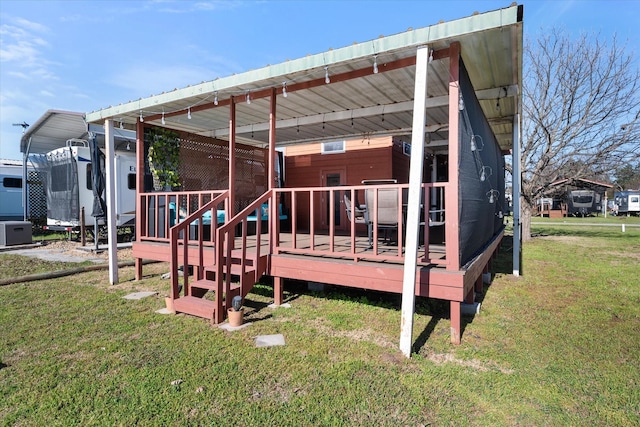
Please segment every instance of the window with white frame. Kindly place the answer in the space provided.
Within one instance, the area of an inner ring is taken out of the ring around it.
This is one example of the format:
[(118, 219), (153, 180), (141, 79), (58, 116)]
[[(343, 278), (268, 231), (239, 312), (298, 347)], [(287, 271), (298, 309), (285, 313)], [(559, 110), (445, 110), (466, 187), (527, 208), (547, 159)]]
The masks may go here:
[(345, 141), (344, 140), (340, 141), (323, 142), (321, 145), (321, 154), (328, 154), (345, 153)]

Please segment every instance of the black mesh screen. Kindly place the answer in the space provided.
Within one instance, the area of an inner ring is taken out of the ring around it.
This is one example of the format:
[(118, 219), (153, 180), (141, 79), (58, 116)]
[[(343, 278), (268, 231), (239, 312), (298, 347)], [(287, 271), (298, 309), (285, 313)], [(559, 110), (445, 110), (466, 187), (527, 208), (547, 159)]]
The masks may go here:
[(78, 171), (77, 170), (77, 165), (70, 148), (66, 148), (63, 153), (59, 153), (49, 156), (43, 155), (30, 157), (31, 161), (38, 172), (46, 176), (46, 184), (44, 188), (46, 195), (47, 218), (63, 221), (79, 221)]
[(504, 161), (495, 137), (477, 99), (464, 65), (461, 60), (460, 75), (460, 88), (463, 99), (464, 107), (459, 114), (460, 137), (459, 142), (459, 204), (460, 232), (459, 236), (460, 250), (460, 262), (462, 266), (478, 253), (502, 225), (501, 213), (505, 212), (504, 203)]

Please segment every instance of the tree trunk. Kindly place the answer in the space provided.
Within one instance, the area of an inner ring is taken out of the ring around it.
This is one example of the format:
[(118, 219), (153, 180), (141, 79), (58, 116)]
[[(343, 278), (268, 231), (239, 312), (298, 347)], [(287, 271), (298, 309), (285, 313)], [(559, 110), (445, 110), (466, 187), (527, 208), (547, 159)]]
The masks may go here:
[(527, 241), (531, 240), (531, 226), (532, 208), (527, 202), (523, 200), (522, 204), (521, 215), (521, 225), (522, 241)]

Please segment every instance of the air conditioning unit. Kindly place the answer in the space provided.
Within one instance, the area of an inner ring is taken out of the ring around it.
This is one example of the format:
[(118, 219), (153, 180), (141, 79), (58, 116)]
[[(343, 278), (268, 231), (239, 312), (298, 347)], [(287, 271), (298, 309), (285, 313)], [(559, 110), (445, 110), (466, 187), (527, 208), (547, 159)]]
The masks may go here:
[(5, 221), (0, 223), (0, 246), (7, 246), (25, 244), (32, 244), (32, 224), (27, 221)]

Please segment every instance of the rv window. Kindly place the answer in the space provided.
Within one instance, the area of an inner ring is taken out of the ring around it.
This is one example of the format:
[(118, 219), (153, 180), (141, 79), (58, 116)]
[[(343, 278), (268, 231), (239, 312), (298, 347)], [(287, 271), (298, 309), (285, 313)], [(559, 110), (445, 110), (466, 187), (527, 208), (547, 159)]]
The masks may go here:
[(593, 201), (593, 195), (589, 195), (580, 194), (576, 195), (573, 195), (573, 202), (576, 203), (592, 203)]
[(20, 178), (6, 177), (4, 178), (3, 179), (3, 186), (6, 188), (22, 188), (22, 179)]
[(128, 189), (133, 190), (137, 189), (136, 188), (136, 175), (134, 174), (128, 174)]
[(638, 203), (640, 199), (639, 197), (632, 197), (631, 199), (631, 203)]
[(67, 171), (70, 166), (66, 165), (58, 165), (51, 168), (51, 180), (50, 178), (51, 186), (51, 191), (56, 192), (63, 191), (67, 191), (69, 186), (67, 180), (68, 182), (68, 176)]

